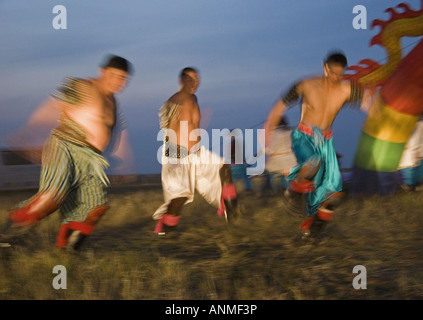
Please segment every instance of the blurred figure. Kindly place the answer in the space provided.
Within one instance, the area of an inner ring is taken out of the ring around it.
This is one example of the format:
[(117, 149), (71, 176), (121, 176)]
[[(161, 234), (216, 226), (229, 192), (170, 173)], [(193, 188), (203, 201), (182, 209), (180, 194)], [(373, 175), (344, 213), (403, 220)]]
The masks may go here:
[(279, 191), (288, 189), (288, 184), (286, 178), (289, 173), (291, 168), (297, 166), (297, 161), (291, 147), (291, 134), (293, 130), (289, 127), (286, 115), (281, 118), (281, 119), (278, 125), (273, 132), (271, 132), (270, 144), (266, 148), (266, 169), (269, 175), (270, 183), (274, 190)]
[(199, 85), (199, 72), (194, 68), (186, 67), (179, 74), (180, 90), (169, 98), (159, 110), (160, 127), (164, 132), (164, 139), (161, 177), (164, 196), (164, 204), (157, 209), (153, 216), (153, 220), (158, 220), (154, 232), (160, 236), (164, 236), (175, 229), (179, 222), (182, 206), (193, 201), (195, 190), (199, 192), (210, 204), (218, 208), (218, 214), (225, 217), (226, 221), (230, 221), (238, 216), (238, 209), (236, 189), (233, 183), (229, 164), (224, 164), (224, 160), (201, 145), (199, 126), (201, 116), (196, 95), (194, 94), (197, 90)]
[(401, 184), (401, 188), (405, 191), (415, 191), (416, 187), (423, 183), (423, 117), (420, 117), (403, 151), (399, 165), (399, 169)]
[(302, 98), (301, 118), (298, 127), (291, 133), (292, 148), (299, 165), (291, 169), (287, 178), (290, 191), (294, 194), (306, 194), (306, 214), (307, 218), (300, 226), (304, 239), (309, 239), (311, 234), (318, 233), (322, 226), (332, 219), (334, 206), (339, 200), (342, 195), (342, 180), (333, 143), (331, 126), (337, 115), (346, 102), (362, 101), (362, 92), (349, 82), (342, 79), (347, 65), (347, 59), (342, 53), (334, 52), (327, 57), (323, 63), (324, 75), (303, 80), (297, 83), (273, 105), (265, 124), (267, 145), (271, 145), (272, 141), (271, 133), (275, 130), (285, 112)]
[(105, 171), (110, 164), (102, 154), (110, 144), (113, 130), (121, 127), (123, 118), (117, 107), (116, 94), (123, 90), (132, 71), (132, 66), (130, 62), (120, 56), (108, 56), (100, 68), (98, 77), (86, 79), (71, 77), (66, 78), (39, 110), (40, 114), (45, 114), (54, 109), (60, 116), (58, 126), (51, 131), (44, 145), (42, 152), (41, 173), (38, 193), (11, 210), (9, 217), (11, 227), (28, 226), (32, 225), (60, 208), (62, 222), (56, 241), (56, 246), (62, 248), (79, 249), (84, 239), (92, 233), (95, 226), (108, 208), (107, 197), (105, 189), (109, 182)]
[(246, 161), (244, 152), (244, 148), (242, 148), (242, 157), (241, 155), (242, 162), (238, 162), (237, 160), (236, 153), (236, 141), (234, 137), (232, 137), (231, 142), (231, 170), (232, 178), (235, 184), (239, 182), (243, 183), (245, 191), (249, 192), (253, 190), (252, 185), (249, 178), (247, 174), (247, 170), (248, 164)]

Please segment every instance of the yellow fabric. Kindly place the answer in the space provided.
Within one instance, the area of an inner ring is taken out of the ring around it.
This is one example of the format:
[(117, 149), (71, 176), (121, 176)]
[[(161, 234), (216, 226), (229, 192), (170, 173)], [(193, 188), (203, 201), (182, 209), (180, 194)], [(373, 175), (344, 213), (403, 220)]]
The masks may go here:
[(376, 114), (369, 114), (369, 115), (364, 125), (363, 130), (365, 133), (377, 139), (397, 143), (406, 143), (408, 140), (414, 128), (419, 116), (411, 115), (399, 112), (384, 104), (383, 103), (380, 109)]

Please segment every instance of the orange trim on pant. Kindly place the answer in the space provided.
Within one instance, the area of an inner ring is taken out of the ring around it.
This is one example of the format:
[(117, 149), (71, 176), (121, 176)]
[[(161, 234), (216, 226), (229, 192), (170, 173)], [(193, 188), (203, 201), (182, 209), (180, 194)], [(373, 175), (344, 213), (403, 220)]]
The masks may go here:
[(57, 209), (57, 204), (53, 201), (48, 198), (43, 194), (39, 194), (22, 207), (10, 210), (9, 213), (9, 217), (16, 225), (23, 226), (29, 226), (34, 224)]
[(83, 222), (79, 222), (73, 221), (75, 222), (65, 223), (67, 224), (62, 224), (59, 230), (56, 240), (56, 246), (61, 248), (65, 248), (67, 245), (68, 238), (71, 231), (80, 231), (82, 234), (87, 235), (91, 235), (93, 231), (94, 227), (94, 225), (89, 225)]
[(324, 221), (328, 221), (332, 220), (334, 213), (333, 211), (325, 208), (320, 207), (317, 212), (317, 215), (320, 220)]
[(62, 224), (59, 230), (56, 240), (56, 246), (60, 248), (66, 248), (67, 244), (68, 235), (70, 230), (68, 224)]
[(289, 188), (293, 191), (300, 193), (309, 193), (315, 191), (315, 189), (314, 182), (312, 181), (304, 180), (306, 181), (299, 182), (295, 180), (291, 181)]
[[(313, 136), (313, 128), (301, 122), (300, 122), (297, 128), (300, 131), (308, 135)], [(331, 138), (333, 134), (333, 130), (321, 130), (324, 138), (329, 139)]]
[(299, 228), (300, 229), (304, 230), (308, 230), (311, 226), (315, 218), (315, 216), (310, 216), (312, 217), (308, 217), (306, 220), (305, 219), (302, 223)]
[(68, 223), (62, 224), (59, 230), (56, 240), (56, 246), (62, 248), (66, 248), (69, 235), (72, 230), (76, 231), (80, 231), (83, 235), (91, 235), (95, 226), (98, 222), (101, 217), (109, 207), (108, 205), (99, 205), (94, 208), (89, 212), (87, 216), (83, 222), (73, 221)]

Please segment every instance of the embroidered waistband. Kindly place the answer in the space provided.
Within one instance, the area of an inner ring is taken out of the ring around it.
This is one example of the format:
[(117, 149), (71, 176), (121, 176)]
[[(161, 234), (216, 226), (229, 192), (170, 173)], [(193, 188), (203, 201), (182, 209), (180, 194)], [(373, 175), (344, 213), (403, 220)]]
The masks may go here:
[[(297, 128), (300, 131), (308, 135), (313, 136), (313, 128), (301, 122), (300, 122)], [(331, 138), (333, 134), (333, 130), (321, 130), (323, 138), (329, 139)]]
[(188, 154), (188, 150), (186, 147), (178, 145), (168, 142), (167, 141), (164, 145), (164, 153), (166, 157), (173, 158), (178, 158), (178, 159), (186, 157)]

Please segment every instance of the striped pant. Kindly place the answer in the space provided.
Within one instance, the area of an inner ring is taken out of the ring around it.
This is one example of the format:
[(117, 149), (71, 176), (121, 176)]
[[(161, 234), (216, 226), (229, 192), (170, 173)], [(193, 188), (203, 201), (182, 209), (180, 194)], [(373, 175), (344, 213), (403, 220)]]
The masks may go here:
[(105, 170), (109, 165), (106, 159), (102, 156), (89, 148), (72, 143), (64, 139), (58, 137), (54, 134), (50, 134), (43, 148), (42, 165), (39, 189), (38, 194), (47, 193), (53, 198), (56, 203), (60, 204), (60, 211), (62, 219), (62, 223), (66, 223), (75, 221), (80, 222), (84, 221), (90, 212), (96, 208), (107, 205), (107, 196), (105, 188), (109, 183)]

